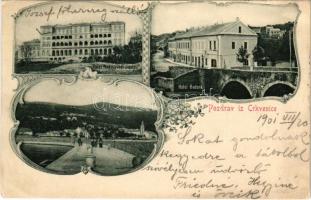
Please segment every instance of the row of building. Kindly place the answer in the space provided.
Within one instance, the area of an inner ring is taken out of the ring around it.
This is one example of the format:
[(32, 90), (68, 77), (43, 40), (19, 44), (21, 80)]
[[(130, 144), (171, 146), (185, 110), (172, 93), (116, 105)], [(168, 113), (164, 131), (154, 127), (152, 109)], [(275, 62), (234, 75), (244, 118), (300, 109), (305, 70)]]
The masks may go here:
[(272, 26), (267, 26), (263, 27), (253, 27), (252, 30), (253, 30), (258, 34), (264, 35), (265, 37), (270, 38), (280, 39), (283, 38), (286, 32), (286, 30), (281, 30), (280, 28), (276, 28)]
[(196, 67), (205, 68), (227, 68), (244, 65), (237, 60), (237, 54), (241, 46), (246, 49), (249, 56), (246, 64), (251, 65), (253, 64), (253, 59), (252, 52), (257, 44), (257, 34), (253, 30), (243, 23), (237, 17), (236, 21), (208, 26), (196, 29), (189, 30), (183, 34), (178, 34), (174, 37), (169, 39), (168, 44), (168, 52), (171, 59), (177, 62)]
[(81, 60), (90, 56), (91, 55), (96, 55), (105, 56), (113, 52), (112, 46), (123, 46), (125, 43), (125, 23), (120, 21), (114, 21), (116, 22), (92, 23), (84, 23), (61, 25), (50, 25), (40, 26), (40, 30), (37, 31), (40, 33), (40, 39), (25, 42), (21, 45), (17, 47), (17, 60), (29, 59), (31, 61), (57, 61), (62, 62), (72, 60)]

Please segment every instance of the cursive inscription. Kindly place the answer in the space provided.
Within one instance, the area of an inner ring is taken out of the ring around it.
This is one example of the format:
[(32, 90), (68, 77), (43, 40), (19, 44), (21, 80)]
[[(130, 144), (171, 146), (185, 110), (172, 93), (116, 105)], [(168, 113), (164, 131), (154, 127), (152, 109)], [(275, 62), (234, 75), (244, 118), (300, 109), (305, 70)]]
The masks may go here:
[[(192, 198), (245, 198), (254, 199), (279, 197), (275, 194), (285, 193), (283, 194), (296, 193), (300, 188), (300, 179), (304, 179), (304, 173), (299, 173), (302, 169), (307, 171), (309, 162), (309, 154), (310, 136), (308, 128), (309, 122), (303, 118), (301, 112), (267, 113), (260, 112), (255, 119), (246, 119), (242, 124), (252, 124), (255, 128), (249, 130), (242, 133), (240, 131), (230, 132), (231, 131), (212, 133), (207, 126), (207, 131), (196, 133), (191, 125), (177, 133), (173, 145), (176, 149), (165, 148), (158, 155), (159, 159), (156, 163), (147, 165), (144, 170), (151, 172), (167, 173), (170, 181), (174, 190), (188, 194)], [(213, 109), (228, 109), (224, 106), (219, 108), (210, 108)], [(195, 123), (194, 127), (201, 124)]]

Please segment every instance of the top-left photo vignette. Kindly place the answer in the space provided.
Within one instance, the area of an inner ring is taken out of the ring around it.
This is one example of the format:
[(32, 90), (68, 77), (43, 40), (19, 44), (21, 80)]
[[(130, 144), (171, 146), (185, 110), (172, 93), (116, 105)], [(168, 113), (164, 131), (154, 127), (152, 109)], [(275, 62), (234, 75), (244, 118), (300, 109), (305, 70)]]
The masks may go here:
[(149, 68), (148, 62), (143, 62), (144, 56), (148, 56), (149, 52), (143, 52), (144, 42), (148, 42), (144, 34), (148, 29), (143, 26), (145, 20), (149, 18), (144, 16), (148, 13), (148, 6), (141, 3), (137, 5), (134, 4), (124, 5), (118, 2), (112, 4), (107, 2), (47, 2), (33, 5), (20, 10), (13, 16), (15, 20), (15, 25), (14, 74), (78, 74), (86, 71), (95, 72), (99, 75), (106, 75), (118, 77), (123, 77), (141, 82), (143, 79), (144, 68)]

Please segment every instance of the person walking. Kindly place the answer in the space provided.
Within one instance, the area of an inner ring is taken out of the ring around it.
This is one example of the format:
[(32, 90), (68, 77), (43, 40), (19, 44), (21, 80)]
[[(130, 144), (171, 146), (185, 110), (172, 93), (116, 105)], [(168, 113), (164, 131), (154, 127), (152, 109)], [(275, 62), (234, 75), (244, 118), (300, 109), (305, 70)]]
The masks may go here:
[(98, 139), (99, 148), (102, 148), (103, 146), (103, 141), (101, 137)]

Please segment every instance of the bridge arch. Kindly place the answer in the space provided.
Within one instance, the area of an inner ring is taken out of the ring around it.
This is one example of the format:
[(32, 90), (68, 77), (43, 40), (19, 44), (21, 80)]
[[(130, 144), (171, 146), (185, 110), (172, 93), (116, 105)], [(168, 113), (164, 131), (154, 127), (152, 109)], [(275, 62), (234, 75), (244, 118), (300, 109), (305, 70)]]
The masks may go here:
[(265, 86), (262, 90), (261, 95), (261, 97), (272, 96), (276, 96), (281, 97), (287, 94), (292, 93), (296, 90), (296, 87), (292, 84), (288, 82), (282, 81), (277, 81), (270, 83)]
[(220, 93), (221, 96), (225, 96), (230, 99), (251, 99), (253, 96), (252, 91), (248, 85), (242, 80), (238, 79), (230, 79), (226, 81), (223, 83), (221, 88)]

